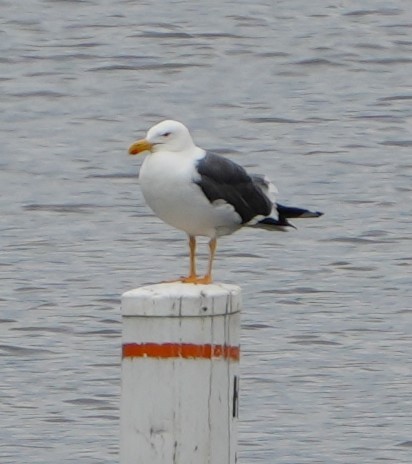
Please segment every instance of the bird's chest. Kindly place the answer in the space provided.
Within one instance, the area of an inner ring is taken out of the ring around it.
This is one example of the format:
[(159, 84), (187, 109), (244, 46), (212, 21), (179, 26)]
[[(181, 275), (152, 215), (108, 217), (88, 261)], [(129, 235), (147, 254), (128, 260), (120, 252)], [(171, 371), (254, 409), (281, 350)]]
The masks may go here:
[(141, 168), (139, 178), (142, 192), (147, 203), (152, 210), (164, 221), (178, 228), (184, 228), (190, 216), (196, 214), (200, 203), (207, 203), (200, 193), (199, 187), (193, 183), (194, 171), (194, 165), (192, 160), (187, 161), (183, 159), (175, 160), (170, 155), (164, 156), (159, 153), (146, 158)]
[(177, 199), (183, 199), (193, 188), (192, 182), (193, 168), (185, 161), (178, 163), (173, 161), (170, 156), (162, 156), (160, 153), (146, 158), (140, 170), (139, 179), (143, 194), (150, 207), (153, 209), (157, 204), (161, 204), (176, 202)]

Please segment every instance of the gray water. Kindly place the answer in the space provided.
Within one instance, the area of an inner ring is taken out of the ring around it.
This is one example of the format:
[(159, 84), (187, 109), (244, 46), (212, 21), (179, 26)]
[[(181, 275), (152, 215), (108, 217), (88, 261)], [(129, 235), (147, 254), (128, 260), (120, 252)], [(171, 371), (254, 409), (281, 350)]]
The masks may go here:
[[(298, 222), (298, 230), (282, 234), (246, 230), (220, 240), (214, 279), (242, 286), (243, 300), (239, 457), (241, 463), (287, 464), (412, 463), (412, 325), (411, 230), (412, 4), (410, 0), (349, 2), (344, 0), (210, 1), (0, 1), (1, 211), (0, 463), (5, 464), (118, 463), (121, 322), (119, 300), (122, 291), (184, 274), (188, 265), (185, 235), (162, 224), (145, 206), (136, 179), (141, 158), (128, 158), (127, 146), (156, 122), (169, 117), (188, 124), (198, 144), (234, 159), (254, 172), (264, 172), (277, 182), (280, 202), (325, 211), (323, 218)], [(205, 267), (206, 249), (199, 256)]]

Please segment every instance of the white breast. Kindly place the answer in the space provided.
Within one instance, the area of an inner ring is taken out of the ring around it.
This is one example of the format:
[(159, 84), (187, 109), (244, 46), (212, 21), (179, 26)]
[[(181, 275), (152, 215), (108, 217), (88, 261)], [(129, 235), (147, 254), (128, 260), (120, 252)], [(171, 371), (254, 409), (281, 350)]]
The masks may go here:
[(139, 179), (144, 197), (148, 205), (160, 219), (172, 226), (194, 236), (202, 235), (203, 236), (214, 237), (231, 233), (240, 227), (241, 220), (239, 216), (230, 205), (212, 205), (204, 195), (200, 187), (193, 182), (196, 178), (195, 161), (204, 155), (204, 151), (198, 148), (196, 152), (191, 154), (159, 151), (148, 156), (141, 167)]

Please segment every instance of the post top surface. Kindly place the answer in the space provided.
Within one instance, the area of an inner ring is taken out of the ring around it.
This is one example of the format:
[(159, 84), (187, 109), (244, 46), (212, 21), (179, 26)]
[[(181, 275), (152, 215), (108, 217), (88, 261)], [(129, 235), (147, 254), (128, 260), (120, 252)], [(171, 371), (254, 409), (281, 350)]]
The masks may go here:
[(240, 311), (241, 303), (241, 288), (235, 285), (225, 284), (217, 284), (203, 285), (175, 282), (171, 283), (163, 283), (140, 287), (126, 292), (122, 296), (122, 316), (161, 317), (200, 317), (222, 315)]

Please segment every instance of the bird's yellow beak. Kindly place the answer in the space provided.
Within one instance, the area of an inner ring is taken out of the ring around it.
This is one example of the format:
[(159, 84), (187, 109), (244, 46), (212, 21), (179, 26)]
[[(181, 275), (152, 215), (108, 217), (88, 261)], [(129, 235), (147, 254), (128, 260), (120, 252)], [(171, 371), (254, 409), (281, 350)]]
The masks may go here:
[(135, 155), (141, 153), (145, 151), (151, 151), (153, 146), (148, 140), (144, 139), (141, 139), (136, 141), (129, 147), (128, 152), (131, 155)]

